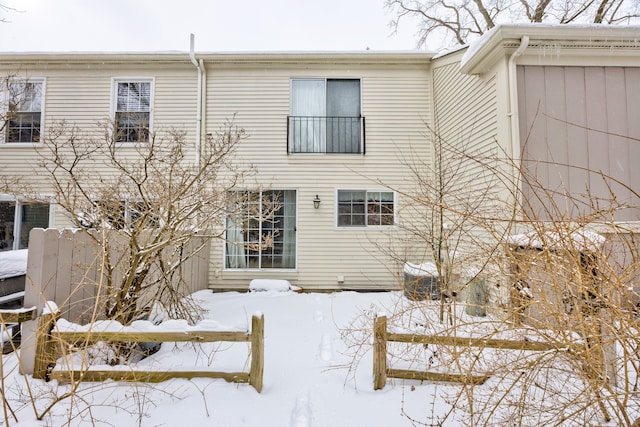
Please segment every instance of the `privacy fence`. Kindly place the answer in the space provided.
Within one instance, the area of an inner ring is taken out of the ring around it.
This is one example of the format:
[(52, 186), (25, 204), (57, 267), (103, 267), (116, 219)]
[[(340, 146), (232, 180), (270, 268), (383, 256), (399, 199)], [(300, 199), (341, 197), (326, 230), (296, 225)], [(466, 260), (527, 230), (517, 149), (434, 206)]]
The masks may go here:
[[(42, 314), (46, 301), (54, 302), (61, 316), (69, 321), (81, 324), (104, 318), (107, 287), (105, 283), (108, 268), (112, 281), (117, 283), (126, 270), (128, 261), (126, 254), (127, 242), (121, 231), (113, 230), (102, 231), (103, 235), (98, 235), (96, 230), (93, 235), (86, 231), (49, 229), (33, 229), (30, 234), (24, 307), (36, 307), (38, 317)], [(185, 295), (208, 288), (209, 241), (204, 237), (196, 237), (178, 247), (172, 246), (163, 250), (159, 262), (176, 266), (170, 279), (174, 293)], [(34, 360), (37, 320), (22, 323), (22, 349), (25, 373), (33, 373), (33, 365), (28, 362)], [(146, 280), (151, 283), (161, 275), (159, 270), (150, 272)], [(107, 246), (98, 242), (108, 242)], [(166, 285), (166, 281), (157, 281)]]

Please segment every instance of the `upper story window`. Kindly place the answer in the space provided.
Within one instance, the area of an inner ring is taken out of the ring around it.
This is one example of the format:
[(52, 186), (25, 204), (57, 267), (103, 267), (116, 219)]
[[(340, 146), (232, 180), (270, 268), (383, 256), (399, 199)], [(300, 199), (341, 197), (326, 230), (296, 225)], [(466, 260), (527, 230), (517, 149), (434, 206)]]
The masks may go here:
[(37, 143), (41, 141), (42, 106), (43, 81), (10, 81), (5, 92), (6, 102), (5, 106), (6, 110), (5, 115), (5, 130), (4, 134), (6, 143)]
[(356, 227), (379, 226), (394, 226), (395, 208), (394, 193), (389, 191), (342, 190), (338, 190), (338, 204), (337, 223), (338, 227)]
[(291, 89), (291, 115), (288, 121), (288, 149), (290, 153), (364, 153), (364, 140), (363, 135), (364, 119), (361, 115), (361, 85), (359, 79), (293, 79)]
[(150, 133), (151, 119), (152, 91), (152, 80), (115, 80), (115, 114), (114, 118), (115, 134), (115, 141), (120, 142), (129, 143), (148, 142)]

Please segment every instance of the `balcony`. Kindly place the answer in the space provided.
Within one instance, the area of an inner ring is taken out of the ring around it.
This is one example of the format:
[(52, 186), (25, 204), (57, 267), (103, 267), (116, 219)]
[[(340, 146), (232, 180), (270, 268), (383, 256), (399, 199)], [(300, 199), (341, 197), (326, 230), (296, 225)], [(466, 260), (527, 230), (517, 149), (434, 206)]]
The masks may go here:
[(287, 126), (288, 142), (288, 154), (301, 153), (348, 154), (365, 154), (365, 140), (364, 136), (365, 124), (365, 117), (337, 117), (315, 116), (288, 116)]

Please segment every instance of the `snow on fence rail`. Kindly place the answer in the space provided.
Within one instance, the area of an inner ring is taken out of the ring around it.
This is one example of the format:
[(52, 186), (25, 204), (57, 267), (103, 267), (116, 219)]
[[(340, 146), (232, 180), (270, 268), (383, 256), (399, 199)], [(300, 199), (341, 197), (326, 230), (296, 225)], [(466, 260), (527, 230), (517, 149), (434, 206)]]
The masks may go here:
[(374, 322), (373, 365), (374, 391), (384, 388), (387, 378), (395, 378), (436, 381), (457, 382), (468, 384), (483, 384), (491, 375), (453, 374), (437, 372), (393, 369), (387, 367), (387, 342), (396, 342), (418, 344), (430, 344), (456, 346), (464, 346), (484, 348), (496, 348), (512, 350), (537, 351), (560, 350), (580, 352), (585, 350), (584, 346), (575, 344), (564, 344), (560, 346), (556, 343), (536, 341), (522, 341), (454, 336), (425, 335), (402, 333), (391, 333), (387, 331), (387, 317), (379, 314)]
[[(61, 382), (82, 381), (102, 381), (109, 379), (120, 381), (160, 382), (173, 378), (222, 378), (229, 382), (250, 383), (260, 394), (263, 384), (264, 358), (264, 316), (260, 313), (253, 314), (251, 331), (214, 331), (210, 330), (160, 331), (104, 331), (92, 330), (80, 332), (74, 331), (59, 331), (54, 329), (60, 313), (44, 313), (39, 320), (33, 378), (49, 380), (57, 380)], [(99, 341), (108, 342), (190, 342), (195, 343), (218, 342), (249, 342), (251, 347), (251, 362), (249, 372), (221, 372), (200, 370), (178, 371), (160, 371), (125, 369), (116, 369), (96, 370), (98, 369), (70, 370), (54, 369), (58, 355), (59, 343), (64, 349), (76, 346), (84, 348)]]
[(30, 308), (8, 309), (0, 309), (0, 324), (4, 325), (8, 324), (12, 324), (26, 322), (34, 319), (36, 315), (36, 307)]

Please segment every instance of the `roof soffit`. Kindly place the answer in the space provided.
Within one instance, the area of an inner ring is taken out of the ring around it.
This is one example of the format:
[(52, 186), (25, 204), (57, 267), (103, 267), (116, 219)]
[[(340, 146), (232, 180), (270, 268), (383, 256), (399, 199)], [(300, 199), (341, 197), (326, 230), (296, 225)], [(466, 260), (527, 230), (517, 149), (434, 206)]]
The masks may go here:
[(529, 36), (529, 42), (523, 55), (535, 54), (542, 58), (548, 56), (551, 60), (559, 55), (579, 57), (601, 55), (605, 52), (608, 57), (635, 56), (640, 62), (640, 27), (636, 26), (617, 27), (613, 26), (605, 26), (541, 25), (529, 24), (531, 25), (520, 25), (500, 26), (485, 35), (484, 39), (480, 40), (477, 46), (471, 46), (462, 61), (460, 71), (466, 74), (484, 74), (499, 61), (503, 60), (514, 52), (519, 47), (524, 36)]

